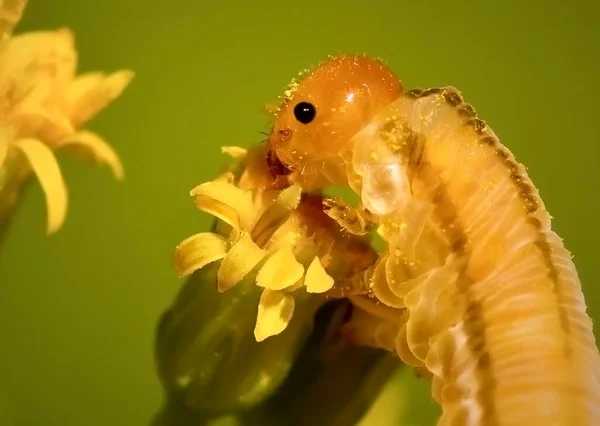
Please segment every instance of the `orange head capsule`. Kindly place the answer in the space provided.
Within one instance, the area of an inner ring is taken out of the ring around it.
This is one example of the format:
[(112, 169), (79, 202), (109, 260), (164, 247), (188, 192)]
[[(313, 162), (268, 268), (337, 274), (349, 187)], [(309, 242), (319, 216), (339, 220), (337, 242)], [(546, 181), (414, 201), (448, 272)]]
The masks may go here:
[(277, 112), (276, 119), (269, 138), (269, 144), (276, 157), (290, 173), (289, 180), (301, 184), (308, 189), (315, 189), (327, 183), (343, 183), (344, 174), (340, 168), (340, 157), (352, 150), (350, 139), (369, 122), (374, 115), (402, 95), (402, 87), (399, 80), (390, 69), (378, 60), (362, 56), (343, 56), (333, 58), (318, 67), (297, 85), (292, 86), (287, 97)]

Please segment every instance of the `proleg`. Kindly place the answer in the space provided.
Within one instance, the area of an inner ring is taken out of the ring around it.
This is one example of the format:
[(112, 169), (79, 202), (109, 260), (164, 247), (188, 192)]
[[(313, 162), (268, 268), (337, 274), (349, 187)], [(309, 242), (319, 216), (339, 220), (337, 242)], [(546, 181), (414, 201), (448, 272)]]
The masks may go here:
[(600, 424), (600, 358), (576, 269), (561, 239), (551, 229), (550, 217), (535, 187), (522, 166), (454, 87), (405, 91), (394, 73), (380, 61), (360, 56), (331, 58), (295, 86), (278, 111), (269, 142), (270, 149), (289, 173), (286, 180), (316, 191), (331, 185), (345, 184), (354, 190), (362, 201), (356, 210), (366, 209), (375, 219), (377, 231), (387, 243), (366, 282), (370, 295), (352, 297), (358, 312), (349, 326), (355, 341), (395, 351), (405, 363), (430, 371), (434, 396), (444, 409), (439, 425), (525, 425), (592, 426)]

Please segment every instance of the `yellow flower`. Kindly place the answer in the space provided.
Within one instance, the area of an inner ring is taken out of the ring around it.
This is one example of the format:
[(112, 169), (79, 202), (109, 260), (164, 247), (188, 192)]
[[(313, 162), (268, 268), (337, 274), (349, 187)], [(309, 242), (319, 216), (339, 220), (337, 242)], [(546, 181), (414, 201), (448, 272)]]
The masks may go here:
[[(36, 174), (44, 191), (48, 207), (47, 233), (52, 233), (59, 229), (65, 219), (67, 208), (67, 190), (53, 151), (63, 148), (70, 148), (110, 167), (117, 179), (122, 179), (124, 174), (120, 160), (113, 150), (99, 135), (81, 129), (84, 124), (119, 96), (132, 79), (133, 73), (127, 69), (107, 75), (97, 72), (76, 76), (77, 56), (72, 32), (65, 28), (54, 31), (41, 31), (12, 36), (12, 30), (20, 19), (26, 4), (25, 0), (0, 0), (0, 170), (20, 170), (27, 169), (27, 173), (15, 173), (19, 175), (28, 175), (29, 170)], [(10, 178), (0, 176), (0, 189), (8, 185), (3, 180)]]
[[(295, 296), (327, 293), (334, 285), (334, 277), (327, 271), (328, 267), (336, 277), (345, 278), (349, 269), (360, 267), (360, 262), (343, 265), (332, 256), (332, 252), (343, 253), (336, 245), (346, 244), (346, 240), (333, 232), (331, 227), (334, 222), (322, 213), (320, 199), (311, 201), (297, 185), (281, 191), (260, 188), (256, 179), (266, 173), (262, 170), (256, 170), (256, 163), (253, 159), (264, 155), (259, 151), (250, 155), (239, 148), (224, 148), (225, 152), (245, 162), (245, 167), (238, 181), (232, 171), (228, 171), (215, 180), (197, 186), (191, 192), (199, 209), (216, 217), (220, 220), (215, 232), (202, 232), (187, 238), (178, 245), (174, 254), (174, 265), (180, 277), (186, 276), (212, 262), (220, 261), (217, 277), (218, 290), (223, 292), (231, 288), (244, 279), (252, 279), (263, 289), (260, 297), (254, 334), (257, 342), (278, 334), (286, 328), (292, 317), (296, 303)], [(366, 244), (359, 249), (370, 252)], [(373, 259), (367, 256), (366, 264)]]

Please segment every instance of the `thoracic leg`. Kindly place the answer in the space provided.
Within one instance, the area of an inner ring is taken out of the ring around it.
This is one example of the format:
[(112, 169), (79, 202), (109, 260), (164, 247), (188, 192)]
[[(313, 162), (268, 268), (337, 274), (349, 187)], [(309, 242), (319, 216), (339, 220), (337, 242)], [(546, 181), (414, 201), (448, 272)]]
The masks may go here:
[(337, 198), (327, 198), (323, 200), (324, 212), (341, 226), (346, 231), (354, 235), (364, 235), (373, 230), (376, 226), (377, 221), (375, 217), (362, 206), (355, 207), (348, 204), (342, 200)]

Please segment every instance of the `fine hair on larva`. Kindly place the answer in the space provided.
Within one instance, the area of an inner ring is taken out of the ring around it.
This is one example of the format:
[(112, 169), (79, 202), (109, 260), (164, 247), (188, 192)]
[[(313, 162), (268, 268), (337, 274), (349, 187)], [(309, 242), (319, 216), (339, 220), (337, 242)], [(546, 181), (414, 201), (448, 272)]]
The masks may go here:
[(291, 87), (276, 114), (268, 142), (270, 163), (278, 162), (279, 178), (310, 191), (319, 191), (332, 185), (346, 185), (359, 195), (362, 205), (352, 207), (332, 197), (323, 207), (348, 232), (360, 234), (374, 229), (387, 244), (358, 287), (343, 290), (354, 304), (354, 314), (346, 329), (347, 337), (359, 344), (384, 348), (432, 378), (432, 395), (443, 409), (438, 425), (510, 426), (515, 425), (600, 426), (600, 358), (575, 265), (559, 236), (552, 230), (549, 215), (535, 187), (522, 166), (454, 87), (405, 91), (396, 75), (380, 61), (363, 56), (342, 56), (329, 59)]

